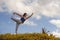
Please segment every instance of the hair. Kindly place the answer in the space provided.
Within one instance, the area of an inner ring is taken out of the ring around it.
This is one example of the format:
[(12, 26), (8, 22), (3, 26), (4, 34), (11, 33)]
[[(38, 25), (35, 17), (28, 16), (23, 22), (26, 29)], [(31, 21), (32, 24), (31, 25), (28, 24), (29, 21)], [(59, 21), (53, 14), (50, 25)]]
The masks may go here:
[(23, 16), (27, 15), (27, 13), (24, 13)]

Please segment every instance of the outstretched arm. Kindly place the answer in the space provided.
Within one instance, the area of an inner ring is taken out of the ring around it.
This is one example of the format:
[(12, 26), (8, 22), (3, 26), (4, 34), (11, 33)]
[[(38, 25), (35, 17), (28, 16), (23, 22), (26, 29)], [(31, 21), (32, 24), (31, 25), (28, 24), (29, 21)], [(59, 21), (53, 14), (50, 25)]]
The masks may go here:
[(30, 18), (33, 14), (33, 12), (31, 15), (26, 18), (26, 19)]
[(23, 16), (15, 12), (12, 14), (15, 14), (21, 17), (23, 17)]

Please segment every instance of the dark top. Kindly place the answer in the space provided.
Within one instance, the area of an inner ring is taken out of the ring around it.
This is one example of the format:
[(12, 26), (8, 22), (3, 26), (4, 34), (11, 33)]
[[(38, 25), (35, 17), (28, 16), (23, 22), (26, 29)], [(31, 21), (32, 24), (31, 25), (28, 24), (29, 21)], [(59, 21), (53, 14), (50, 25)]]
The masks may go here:
[(23, 18), (21, 18), (21, 20), (24, 24), (25, 19)]

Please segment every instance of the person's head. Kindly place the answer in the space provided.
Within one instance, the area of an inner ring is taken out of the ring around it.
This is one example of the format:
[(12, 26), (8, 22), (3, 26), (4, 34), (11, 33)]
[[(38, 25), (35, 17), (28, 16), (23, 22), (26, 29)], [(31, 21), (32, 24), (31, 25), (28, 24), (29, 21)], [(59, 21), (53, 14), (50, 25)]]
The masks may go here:
[(24, 13), (23, 16), (26, 17), (27, 15), (27, 13)]

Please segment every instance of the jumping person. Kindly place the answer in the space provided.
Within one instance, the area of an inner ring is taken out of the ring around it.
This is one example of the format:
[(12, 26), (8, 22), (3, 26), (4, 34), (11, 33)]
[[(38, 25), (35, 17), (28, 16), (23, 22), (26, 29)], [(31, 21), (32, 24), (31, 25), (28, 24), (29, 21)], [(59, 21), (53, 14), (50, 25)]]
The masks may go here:
[(17, 15), (21, 17), (21, 19), (19, 20), (15, 18), (12, 17), (11, 19), (16, 22), (16, 28), (15, 32), (17, 35), (17, 31), (20, 24), (22, 24), (29, 18), (33, 15), (33, 13), (29, 16), (27, 18), (27, 13), (25, 13), (22, 15), (19, 14), (15, 12), (14, 11), (13, 15)]

